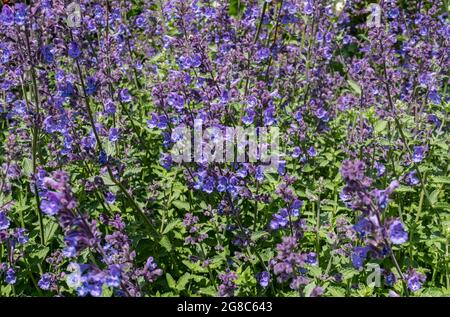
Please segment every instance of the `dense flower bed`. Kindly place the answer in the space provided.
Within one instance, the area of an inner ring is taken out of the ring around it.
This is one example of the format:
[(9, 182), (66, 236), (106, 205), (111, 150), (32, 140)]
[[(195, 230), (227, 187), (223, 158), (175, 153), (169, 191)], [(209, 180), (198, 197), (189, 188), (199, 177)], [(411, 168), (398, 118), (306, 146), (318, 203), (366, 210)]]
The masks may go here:
[[(90, 1), (39, 0), (4, 4), (0, 15), (0, 296), (419, 296), (450, 295), (449, 243), (450, 239), (449, 97), (450, 33), (448, 1), (382, 1), (377, 5), (358, 0), (220, 0)], [(278, 129), (281, 158), (275, 170), (266, 169), (258, 147), (257, 161), (215, 161), (207, 150), (196, 160), (180, 161), (173, 150), (180, 138), (179, 127), (195, 129), (197, 123), (216, 132), (206, 134), (200, 145), (215, 144), (227, 127)]]

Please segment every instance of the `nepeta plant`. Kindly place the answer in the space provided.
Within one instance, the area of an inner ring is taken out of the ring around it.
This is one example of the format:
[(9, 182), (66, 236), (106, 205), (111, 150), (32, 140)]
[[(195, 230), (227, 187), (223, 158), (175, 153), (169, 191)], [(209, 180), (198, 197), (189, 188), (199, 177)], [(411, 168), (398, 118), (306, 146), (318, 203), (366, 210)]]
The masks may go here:
[[(5, 296), (237, 296), (406, 296), (447, 294), (450, 286), (449, 259), (449, 100), (450, 32), (447, 1), (380, 1), (376, 7), (368, 1), (266, 0), (125, 1), (41, 0), (2, 5), (0, 16), (0, 252), (0, 295)], [(236, 159), (215, 159), (222, 142), (231, 140), (227, 154), (248, 153)], [(276, 153), (272, 144), (279, 144), (276, 169), (267, 169), (266, 156)], [(201, 136), (179, 134), (180, 129), (200, 130)], [(373, 286), (369, 281), (372, 274), (379, 274), (383, 283)], [(174, 158), (174, 150), (184, 150), (190, 160)], [(225, 132), (246, 130), (255, 135), (231, 135)], [(270, 129), (278, 131), (277, 136), (266, 136)], [(189, 149), (178, 147), (190, 143)]]

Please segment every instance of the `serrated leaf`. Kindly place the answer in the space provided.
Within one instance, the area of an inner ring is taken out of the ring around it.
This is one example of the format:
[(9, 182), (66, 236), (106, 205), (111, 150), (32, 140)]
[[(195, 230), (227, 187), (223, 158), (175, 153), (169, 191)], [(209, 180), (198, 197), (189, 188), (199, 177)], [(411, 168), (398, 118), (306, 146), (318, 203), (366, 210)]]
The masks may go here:
[(352, 90), (359, 96), (361, 95), (361, 89), (359, 85), (359, 84), (354, 81), (350, 79), (348, 80), (347, 81)]
[(168, 237), (167, 236), (163, 236), (160, 241), (161, 242), (159, 242), (161, 246), (165, 248), (168, 252), (171, 252), (172, 250), (172, 245)]
[(190, 206), (188, 202), (179, 200), (176, 200), (171, 203), (178, 209), (188, 211), (190, 210)]
[(166, 273), (166, 280), (169, 287), (170, 288), (172, 289), (176, 289), (176, 282), (173, 278), (169, 273)]

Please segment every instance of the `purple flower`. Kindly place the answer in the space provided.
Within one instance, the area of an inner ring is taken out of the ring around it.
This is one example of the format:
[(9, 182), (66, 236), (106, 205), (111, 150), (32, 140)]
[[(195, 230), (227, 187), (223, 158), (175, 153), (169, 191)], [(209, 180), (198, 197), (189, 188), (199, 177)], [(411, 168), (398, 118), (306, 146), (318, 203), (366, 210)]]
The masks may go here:
[(97, 82), (95, 78), (91, 76), (90, 75), (87, 79), (87, 83), (86, 92), (88, 95), (94, 95), (96, 93), (97, 89)]
[(43, 212), (48, 215), (52, 215), (51, 216), (55, 215), (61, 210), (62, 206), (60, 202), (60, 197), (57, 193), (53, 192), (47, 192), (46, 196), (41, 202), (40, 207), (42, 211)]
[(317, 153), (316, 149), (312, 146), (307, 150), (308, 155), (311, 157), (315, 157), (317, 154)]
[(43, 274), (38, 282), (38, 286), (43, 290), (49, 290), (51, 287), (53, 278), (51, 274), (50, 273), (47, 273)]
[(230, 297), (234, 296), (234, 292), (237, 287), (235, 283), (235, 281), (237, 278), (236, 272), (232, 272), (228, 271), (228, 272), (220, 274), (219, 278), (222, 282), (222, 283), (219, 287), (219, 296), (222, 297)]
[(44, 61), (49, 64), (54, 62), (53, 46), (51, 45), (46, 45), (42, 47), (41, 51)]
[(76, 59), (81, 55), (81, 50), (78, 43), (76, 42), (70, 42), (68, 46), (68, 54), (71, 58)]
[(120, 98), (122, 102), (127, 103), (131, 102), (132, 100), (132, 98), (130, 94), (129, 95), (129, 90), (125, 88), (120, 91)]
[(261, 287), (265, 288), (269, 285), (270, 279), (270, 273), (268, 271), (264, 271), (258, 274), (258, 281)]
[(402, 244), (408, 241), (408, 234), (405, 230), (403, 225), (400, 221), (396, 220), (390, 224), (389, 229), (389, 235), (390, 239), (393, 244)]
[(265, 60), (265, 59), (269, 58), (270, 54), (270, 50), (268, 48), (264, 47), (260, 49), (259, 49), (256, 54), (256, 60), (261, 61)]
[(275, 230), (286, 227), (289, 221), (288, 220), (289, 215), (287, 209), (283, 208), (284, 209), (280, 209), (279, 212), (273, 215), (273, 218), (270, 223), (270, 228), (273, 230)]
[(116, 128), (111, 128), (109, 132), (109, 137), (108, 137), (111, 142), (115, 142), (118, 141), (119, 137), (119, 130)]
[(369, 247), (355, 247), (351, 255), (351, 259), (352, 263), (355, 268), (360, 269), (362, 268), (365, 260), (367, 256), (367, 254), (370, 249)]
[(413, 158), (413, 162), (417, 163), (421, 162), (424, 158), (425, 157), (426, 147), (424, 146), (415, 146), (414, 148), (413, 155), (412, 160)]
[(16, 282), (17, 281), (16, 274), (13, 268), (9, 268), (6, 273), (5, 277), (5, 281), (7, 284), (14, 285)]
[(413, 186), (417, 185), (420, 181), (417, 175), (416, 171), (413, 171), (406, 174), (404, 178), (406, 183), (411, 186)]
[(10, 224), (10, 222), (8, 218), (6, 217), (6, 213), (2, 211), (0, 211), (0, 230), (4, 230), (9, 228)]
[(109, 204), (114, 204), (115, 200), (116, 202), (116, 197), (114, 193), (110, 192), (109, 191), (106, 195), (106, 202)]
[(10, 26), (14, 24), (14, 13), (10, 6), (6, 5), (3, 5), (2, 11), (0, 16), (0, 20), (4, 26)]
[(408, 288), (413, 292), (415, 292), (422, 288), (422, 284), (426, 281), (426, 276), (422, 273), (418, 272), (414, 269), (409, 269), (405, 276), (407, 283)]
[(311, 4), (311, 0), (305, 0), (303, 1), (304, 5), (304, 12), (306, 15), (310, 15), (314, 12), (314, 8), (312, 2)]
[(17, 3), (15, 6), (15, 23), (20, 26), (25, 24), (27, 17), (28, 13), (28, 9), (26, 4), (22, 3)]
[(169, 94), (167, 100), (168, 104), (173, 107), (177, 110), (181, 111), (184, 107), (185, 102), (183, 96), (180, 95), (176, 93), (173, 92)]

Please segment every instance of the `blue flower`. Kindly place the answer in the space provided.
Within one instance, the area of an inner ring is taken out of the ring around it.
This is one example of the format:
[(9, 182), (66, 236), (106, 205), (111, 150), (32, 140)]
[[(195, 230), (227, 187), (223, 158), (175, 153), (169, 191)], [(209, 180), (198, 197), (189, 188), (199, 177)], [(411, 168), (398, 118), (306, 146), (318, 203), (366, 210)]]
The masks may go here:
[(49, 290), (51, 286), (52, 281), (52, 277), (51, 274), (47, 273), (46, 273), (44, 274), (43, 274), (38, 282), (38, 286), (43, 290)]
[(402, 244), (408, 241), (408, 234), (405, 230), (403, 225), (400, 221), (396, 220), (390, 224), (389, 229), (389, 235), (390, 239), (393, 244)]
[(130, 93), (129, 95), (129, 90), (125, 88), (120, 91), (120, 98), (122, 102), (127, 103), (131, 102), (132, 100)]
[(44, 45), (41, 50), (42, 56), (45, 62), (50, 64), (51, 63), (54, 61), (54, 55), (52, 49), (53, 49), (52, 45)]
[(311, 0), (305, 0), (304, 3), (304, 13), (307, 15), (311, 15), (314, 11), (313, 4), (312, 6)]
[(317, 153), (316, 149), (312, 146), (307, 150), (308, 155), (311, 157), (315, 157), (317, 154)]
[(114, 204), (115, 200), (116, 202), (116, 197), (114, 193), (110, 192), (109, 191), (106, 195), (106, 202), (109, 204)]
[(27, 5), (23, 3), (19, 3), (15, 5), (15, 23), (18, 25), (24, 25), (26, 21), (28, 13), (27, 11), (28, 11)]
[(264, 271), (259, 274), (258, 275), (258, 281), (261, 287), (265, 288), (269, 285), (270, 279), (270, 273), (268, 271)]
[(0, 16), (0, 20), (4, 26), (10, 26), (14, 24), (14, 14), (12, 9), (7, 5), (3, 5), (2, 11)]
[(95, 78), (91, 76), (90, 75), (87, 79), (87, 83), (86, 92), (88, 95), (94, 95), (97, 90), (97, 82)]
[(56, 214), (60, 211), (62, 207), (58, 194), (53, 192), (47, 192), (45, 197), (41, 202), (40, 207), (42, 211), (43, 212), (48, 215), (52, 216)]
[(426, 147), (424, 146), (415, 146), (414, 148), (412, 160), (413, 160), (413, 162), (417, 163), (421, 162), (424, 158), (425, 157)]
[(306, 263), (314, 266), (318, 264), (317, 258), (317, 254), (315, 252), (311, 252), (309, 253), (308, 253), (305, 261)]
[(420, 181), (418, 177), (417, 176), (416, 171), (413, 171), (405, 175), (405, 181), (408, 185), (412, 186), (417, 185)]
[(14, 285), (16, 282), (17, 281), (16, 274), (13, 268), (9, 268), (6, 273), (5, 280), (6, 283), (12, 285)]
[(116, 142), (118, 140), (119, 136), (119, 130), (116, 128), (111, 128), (109, 132), (109, 140), (112, 142)]
[(3, 212), (0, 212), (0, 230), (3, 230), (8, 229), (10, 225), (10, 221), (9, 220), (6, 216), (5, 212), (1, 211)]
[(370, 250), (369, 247), (355, 247), (352, 253), (351, 257), (352, 263), (355, 268), (360, 269), (362, 268), (365, 260), (367, 256), (368, 251)]
[(105, 110), (106, 114), (110, 115), (114, 115), (116, 112), (116, 106), (113, 101), (109, 100), (108, 100), (105, 105)]
[(184, 107), (185, 102), (183, 96), (180, 95), (176, 93), (173, 92), (168, 95), (167, 103), (171, 106), (175, 108), (176, 110), (181, 111)]
[(288, 219), (289, 215), (287, 209), (283, 208), (284, 209), (280, 209), (279, 212), (273, 215), (273, 218), (270, 223), (270, 228), (273, 230), (275, 230), (286, 227), (289, 221)]
[(260, 49), (259, 49), (256, 54), (256, 60), (261, 61), (265, 60), (266, 59), (270, 56), (270, 50), (268, 48), (264, 47)]
[(78, 43), (76, 42), (70, 42), (68, 48), (68, 54), (71, 58), (76, 59), (81, 55), (81, 50)]
[(253, 108), (248, 108), (246, 111), (246, 115), (242, 117), (242, 121), (243, 123), (248, 125), (253, 123), (255, 115), (255, 112)]
[(228, 181), (226, 177), (225, 176), (221, 176), (220, 178), (219, 176), (217, 188), (218, 192), (223, 192), (227, 189)]
[(107, 164), (108, 158), (108, 157), (105, 151), (101, 150), (103, 151), (100, 151), (98, 160), (100, 165), (104, 166), (105, 165)]

